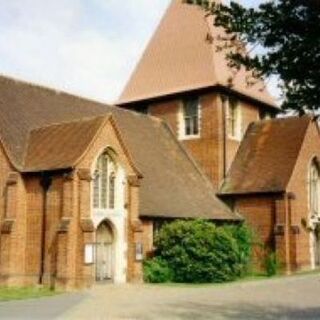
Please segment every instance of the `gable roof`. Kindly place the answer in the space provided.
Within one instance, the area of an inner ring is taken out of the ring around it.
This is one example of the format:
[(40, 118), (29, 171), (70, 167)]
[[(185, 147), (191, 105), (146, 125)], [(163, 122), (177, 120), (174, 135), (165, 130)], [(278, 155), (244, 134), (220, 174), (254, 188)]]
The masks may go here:
[(119, 99), (118, 104), (126, 104), (189, 91), (217, 86), (230, 87), (230, 77), (233, 81), (232, 90), (252, 98), (272, 107), (277, 107), (274, 100), (268, 92), (262, 80), (253, 86), (247, 86), (246, 81), (248, 74), (243, 68), (235, 76), (232, 72), (225, 57), (225, 52), (217, 52), (215, 39), (224, 33), (223, 29), (213, 26), (213, 17), (206, 17), (206, 13), (198, 6), (182, 3), (182, 0), (173, 0), (151, 40)]
[(60, 124), (56, 124), (32, 130), (29, 138), (24, 163), (23, 171), (27, 172), (31, 172), (55, 170), (69, 168), (74, 166), (79, 158), (83, 155), (101, 127), (106, 122), (106, 117), (101, 116), (98, 117)]
[(293, 171), (308, 127), (313, 118), (309, 116), (300, 117), (292, 117), (262, 121), (251, 124), (248, 129), (219, 193), (221, 195), (243, 194), (256, 193), (280, 192), (285, 191)]
[(34, 172), (73, 168), (95, 138), (106, 121), (112, 118), (135, 165), (141, 171), (142, 177), (140, 191), (140, 216), (195, 218), (224, 219), (239, 219), (215, 195), (211, 185), (187, 153), (173, 135), (165, 123), (149, 116), (129, 111), (73, 96), (68, 94), (0, 76), (0, 138), (10, 159), (19, 172)]
[(42, 127), (54, 124), (73, 121), (95, 116), (104, 115), (116, 108), (110, 106), (84, 99), (65, 93), (20, 81), (2, 76), (0, 76), (0, 136), (12, 163), (21, 170), (24, 166), (24, 162), (30, 131)]

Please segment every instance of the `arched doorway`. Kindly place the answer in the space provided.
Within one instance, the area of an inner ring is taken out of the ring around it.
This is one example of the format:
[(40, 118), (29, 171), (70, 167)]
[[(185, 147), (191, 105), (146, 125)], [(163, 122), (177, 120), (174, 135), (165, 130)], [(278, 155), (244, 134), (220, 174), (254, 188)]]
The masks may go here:
[(125, 283), (127, 279), (127, 241), (126, 228), (127, 210), (125, 206), (126, 176), (125, 171), (119, 160), (116, 152), (112, 148), (108, 147), (102, 151), (93, 164), (92, 170), (93, 178), (91, 189), (92, 201), (91, 199), (93, 221), (96, 228), (96, 256), (95, 260), (96, 266), (96, 281), (111, 280), (115, 283)]
[(110, 225), (107, 221), (103, 221), (98, 227), (96, 233), (96, 281), (105, 281), (113, 279), (114, 270), (114, 234), (112, 229)]

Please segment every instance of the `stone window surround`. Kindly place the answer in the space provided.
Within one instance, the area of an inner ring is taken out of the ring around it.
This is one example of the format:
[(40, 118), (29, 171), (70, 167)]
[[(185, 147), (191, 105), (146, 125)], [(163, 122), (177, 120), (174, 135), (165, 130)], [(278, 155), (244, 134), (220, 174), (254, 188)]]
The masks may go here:
[[(236, 99), (231, 97), (227, 97), (226, 100), (226, 114), (227, 132), (228, 138), (233, 140), (240, 141), (241, 141), (242, 137), (242, 110), (240, 101)], [(231, 118), (230, 105), (231, 107), (231, 101), (232, 101), (234, 105), (234, 109), (233, 118)], [(230, 132), (231, 128), (230, 127), (230, 123), (233, 122), (235, 127), (231, 130), (234, 132)]]
[[(179, 104), (178, 119), (178, 136), (180, 140), (186, 140), (199, 139), (201, 136), (201, 118), (202, 108), (201, 104), (200, 97), (196, 96), (197, 97), (192, 97), (185, 99), (181, 100)], [(197, 100), (198, 102), (198, 107), (197, 111), (198, 113), (197, 117), (198, 119), (198, 132), (197, 134), (193, 134), (187, 135), (186, 132), (186, 125), (185, 121), (184, 108), (186, 101), (190, 101), (188, 100)]]

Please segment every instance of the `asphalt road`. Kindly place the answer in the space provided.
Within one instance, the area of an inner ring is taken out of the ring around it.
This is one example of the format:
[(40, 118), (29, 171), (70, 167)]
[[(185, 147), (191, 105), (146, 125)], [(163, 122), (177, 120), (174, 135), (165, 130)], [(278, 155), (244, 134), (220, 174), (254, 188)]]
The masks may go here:
[(77, 294), (69, 294), (35, 300), (4, 303), (0, 303), (0, 319), (87, 319), (138, 320), (165, 319), (169, 320), (182, 319), (192, 320), (223, 319), (257, 319), (261, 320), (278, 319), (291, 319), (295, 320), (320, 319), (320, 274), (318, 275), (298, 276), (259, 281), (237, 283), (220, 286), (177, 286), (125, 285), (121, 286), (105, 285), (97, 285), (94, 289)]

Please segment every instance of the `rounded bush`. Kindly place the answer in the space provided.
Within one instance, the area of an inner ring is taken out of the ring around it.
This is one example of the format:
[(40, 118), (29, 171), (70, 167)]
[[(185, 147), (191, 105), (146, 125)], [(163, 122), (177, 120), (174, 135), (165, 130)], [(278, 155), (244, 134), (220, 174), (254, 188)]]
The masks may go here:
[(250, 259), (251, 254), (250, 243), (250, 234), (245, 226), (225, 226), (218, 227), (210, 222), (199, 220), (188, 221), (180, 220), (169, 224), (164, 225), (156, 237), (156, 255), (166, 262), (173, 274), (173, 281), (177, 282), (194, 283), (216, 283), (230, 281), (234, 280), (244, 274)]

